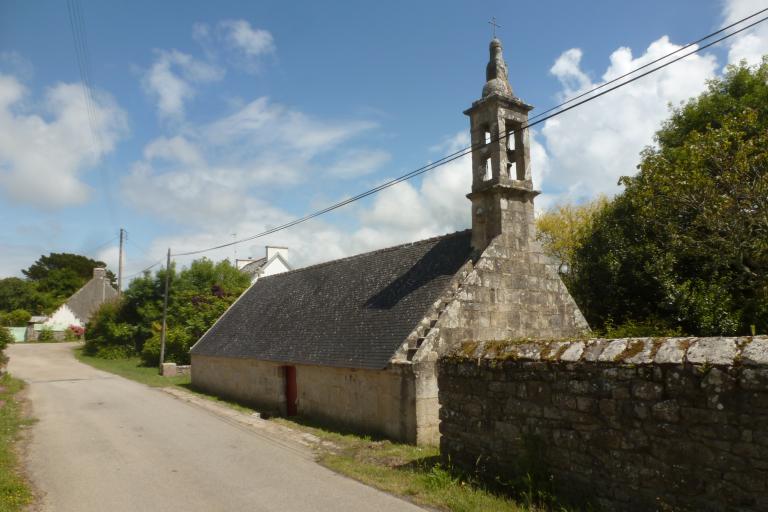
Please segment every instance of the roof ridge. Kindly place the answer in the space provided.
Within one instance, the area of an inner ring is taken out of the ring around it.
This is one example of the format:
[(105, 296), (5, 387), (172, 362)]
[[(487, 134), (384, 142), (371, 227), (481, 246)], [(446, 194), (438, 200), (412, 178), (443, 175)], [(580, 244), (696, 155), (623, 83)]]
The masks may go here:
[(271, 277), (284, 276), (288, 274), (296, 273), (321, 267), (336, 263), (370, 255), (377, 254), (399, 249), (410, 246), (414, 246), (452, 237), (471, 232), (471, 228), (457, 231), (420, 240), (387, 247), (332, 260), (315, 264), (260, 278), (261, 279), (267, 279)]

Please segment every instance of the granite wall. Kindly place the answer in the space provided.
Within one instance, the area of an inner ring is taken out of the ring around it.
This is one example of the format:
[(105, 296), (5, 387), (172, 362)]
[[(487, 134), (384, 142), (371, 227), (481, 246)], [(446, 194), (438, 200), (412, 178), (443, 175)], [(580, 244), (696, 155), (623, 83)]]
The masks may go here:
[[(362, 432), (381, 434), (394, 439), (412, 443), (417, 442), (416, 416), (416, 402), (413, 373), (410, 365), (391, 365), (385, 370), (355, 369), (296, 364), (297, 410), (299, 415), (331, 424), (350, 428)], [(192, 383), (195, 388), (214, 395), (252, 405), (263, 412), (286, 414), (286, 390), (284, 366), (278, 363), (245, 358), (224, 358), (192, 354)]]
[(751, 338), (705, 338), (590, 340), (562, 342), (500, 342), (466, 343), (438, 360), (441, 452), (451, 463), (502, 481), (514, 481), (527, 473), (543, 471), (559, 495), (587, 501), (605, 510), (768, 510), (768, 336)]

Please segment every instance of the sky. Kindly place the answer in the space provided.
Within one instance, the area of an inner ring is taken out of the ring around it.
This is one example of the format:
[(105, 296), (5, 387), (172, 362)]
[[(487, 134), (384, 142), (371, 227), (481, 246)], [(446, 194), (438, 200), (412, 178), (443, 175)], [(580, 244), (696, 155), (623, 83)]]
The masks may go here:
[[(117, 269), (119, 228), (127, 230), (126, 277), (164, 259), (168, 248), (177, 253), (202, 249), (254, 235), (371, 188), (468, 145), (468, 118), (461, 113), (480, 97), (491, 36), (490, 18), (495, 16), (514, 93), (541, 112), (765, 7), (768, 0), (560, 1), (535, 2), (434, 0), (377, 2), (235, 1), (200, 2), (128, 0), (0, 0), (0, 277), (17, 276), (43, 253), (74, 252), (101, 260)], [(707, 80), (721, 75), (729, 63), (757, 64), (768, 49), (768, 22), (532, 129), (532, 165), (538, 212), (561, 202), (579, 202), (619, 192), (618, 177), (635, 173), (640, 154), (673, 106), (704, 91)], [(464, 229), (470, 226), (470, 160), (464, 158), (296, 227), (244, 243), (194, 256), (214, 259), (263, 257), (265, 244), (289, 247), (289, 263), (297, 267)], [(184, 266), (192, 256), (174, 259)]]

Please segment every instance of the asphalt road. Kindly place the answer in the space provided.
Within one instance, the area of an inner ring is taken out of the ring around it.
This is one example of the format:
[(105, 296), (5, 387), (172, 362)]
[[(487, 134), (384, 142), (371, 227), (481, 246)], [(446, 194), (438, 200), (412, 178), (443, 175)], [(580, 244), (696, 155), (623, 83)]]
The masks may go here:
[(94, 369), (75, 360), (72, 354), (72, 344), (17, 344), (9, 347), (9, 370), (15, 376), (28, 382), (33, 415), (39, 420), (33, 427), (26, 462), (31, 479), (42, 494), (42, 510), (62, 512), (186, 511), (418, 511), (418, 507), (334, 473), (316, 464), (307, 450), (277, 437), (255, 431), (177, 399), (161, 391)]

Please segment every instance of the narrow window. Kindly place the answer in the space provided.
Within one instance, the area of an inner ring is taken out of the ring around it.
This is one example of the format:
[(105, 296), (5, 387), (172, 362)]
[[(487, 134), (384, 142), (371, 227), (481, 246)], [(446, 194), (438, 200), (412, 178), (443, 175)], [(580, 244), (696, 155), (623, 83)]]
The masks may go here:
[(492, 179), (492, 167), (491, 158), (489, 157), (485, 160), (484, 167), (484, 181), (488, 181)]

